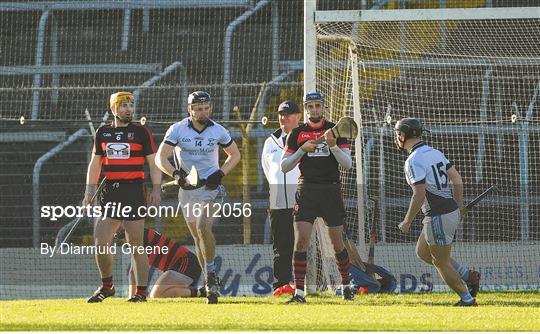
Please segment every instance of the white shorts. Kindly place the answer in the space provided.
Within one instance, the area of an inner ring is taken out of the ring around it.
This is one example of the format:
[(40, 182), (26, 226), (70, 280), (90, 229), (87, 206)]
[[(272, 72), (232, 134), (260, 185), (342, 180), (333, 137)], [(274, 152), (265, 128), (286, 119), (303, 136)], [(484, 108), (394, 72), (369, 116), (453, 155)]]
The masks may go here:
[(426, 216), (423, 220), (423, 228), (422, 232), (424, 235), (428, 245), (437, 245), (442, 246), (451, 244), (460, 221), (460, 217), (459, 210), (455, 210), (455, 211), (445, 214), (437, 216)]
[(226, 194), (225, 189), (223, 185), (219, 185), (217, 189), (213, 190), (207, 190), (204, 186), (193, 190), (185, 190), (180, 188), (178, 197), (185, 220), (190, 222), (194, 221), (202, 215), (206, 215), (208, 209), (205, 208), (205, 204), (214, 203), (221, 205)]
[[(193, 282), (193, 279), (183, 274), (173, 270), (169, 270), (164, 273), (168, 273), (169, 277), (173, 279), (178, 284), (186, 286), (190, 286)], [(168, 281), (167, 283), (173, 283), (169, 281)]]

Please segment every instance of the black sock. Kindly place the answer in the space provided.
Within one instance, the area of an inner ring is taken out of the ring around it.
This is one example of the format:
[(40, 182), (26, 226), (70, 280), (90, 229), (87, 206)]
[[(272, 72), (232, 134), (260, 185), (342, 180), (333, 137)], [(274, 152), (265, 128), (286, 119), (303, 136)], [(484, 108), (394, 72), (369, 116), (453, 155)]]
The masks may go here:
[(345, 248), (339, 253), (335, 253), (336, 263), (342, 279), (342, 284), (347, 286), (350, 282), (350, 277), (349, 273), (350, 267), (350, 263), (348, 253), (346, 248)]
[(111, 289), (113, 287), (113, 283), (112, 276), (108, 276), (110, 277), (102, 278), (102, 287), (104, 288)]
[(293, 267), (294, 282), (297, 289), (301, 290), (305, 290), (305, 280), (307, 264), (307, 252), (299, 252), (295, 251), (293, 255), (293, 259), (292, 263)]

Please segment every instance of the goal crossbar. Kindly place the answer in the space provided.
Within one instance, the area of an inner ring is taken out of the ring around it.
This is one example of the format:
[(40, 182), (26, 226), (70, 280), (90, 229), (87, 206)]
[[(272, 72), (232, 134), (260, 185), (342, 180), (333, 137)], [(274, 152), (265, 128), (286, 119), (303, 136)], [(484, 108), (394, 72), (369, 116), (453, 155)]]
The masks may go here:
[(315, 23), (346, 22), (374, 22), (397, 21), (439, 21), (462, 20), (474, 20), (529, 19), (540, 19), (540, 7), (516, 7), (514, 8), (478, 8), (473, 11), (465, 8), (453, 9), (410, 9), (388, 10), (346, 10), (324, 11), (315, 11)]

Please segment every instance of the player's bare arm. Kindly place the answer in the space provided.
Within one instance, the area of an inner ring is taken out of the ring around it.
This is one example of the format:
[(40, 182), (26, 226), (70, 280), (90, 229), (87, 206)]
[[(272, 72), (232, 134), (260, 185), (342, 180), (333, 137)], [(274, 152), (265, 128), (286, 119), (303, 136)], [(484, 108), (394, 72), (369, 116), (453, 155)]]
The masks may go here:
[(233, 141), (230, 145), (222, 149), (224, 150), (224, 151), (227, 155), (228, 156), (224, 163), (221, 167), (222, 172), (226, 175), (238, 164), (241, 158), (241, 155), (239, 150), (235, 142)]
[(150, 195), (149, 201), (150, 205), (157, 207), (160, 203), (161, 199), (161, 191), (160, 187), (162, 175), (161, 170), (157, 167), (155, 162), (156, 158), (156, 154), (155, 153), (146, 156), (146, 160), (149, 166), (151, 181), (152, 179), (152, 192)]
[(456, 202), (457, 203), (461, 213), (462, 213), (464, 209), (463, 198), (463, 181), (460, 174), (459, 173), (456, 169), (456, 168), (452, 166), (447, 172), (449, 178), (451, 183), (453, 196)]
[(174, 151), (174, 146), (162, 142), (159, 147), (155, 156), (155, 165), (164, 173), (172, 177), (175, 169), (171, 164), (168, 159), (169, 157), (173, 155)]
[(398, 226), (401, 231), (407, 234), (410, 230), (411, 225), (414, 219), (420, 210), (425, 199), (426, 193), (426, 189), (425, 184), (418, 184), (413, 186), (413, 193), (407, 213), (404, 219)]
[(90, 200), (92, 196), (96, 191), (97, 185), (101, 171), (102, 156), (94, 154), (93, 153), (88, 167), (86, 179), (86, 188), (84, 198), (82, 204), (84, 206), (91, 204)]
[[(168, 159), (168, 158), (174, 154), (174, 146), (168, 144), (164, 142), (162, 142), (159, 147), (156, 154), (155, 153), (154, 161), (159, 170), (172, 177), (178, 180), (180, 179), (180, 173), (175, 173), (176, 169), (172, 165)], [(188, 186), (187, 182), (185, 182), (184, 186)]]

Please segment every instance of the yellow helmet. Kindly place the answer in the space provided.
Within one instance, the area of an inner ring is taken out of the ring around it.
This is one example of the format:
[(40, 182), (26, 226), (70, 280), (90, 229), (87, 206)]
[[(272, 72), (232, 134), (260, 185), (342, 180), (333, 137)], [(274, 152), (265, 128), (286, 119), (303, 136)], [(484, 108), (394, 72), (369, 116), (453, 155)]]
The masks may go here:
[(134, 97), (132, 93), (131, 92), (127, 92), (121, 91), (122, 92), (117, 92), (111, 95), (110, 98), (110, 105), (111, 111), (113, 108), (113, 104), (117, 108), (122, 102), (127, 101), (133, 103), (134, 101)]

